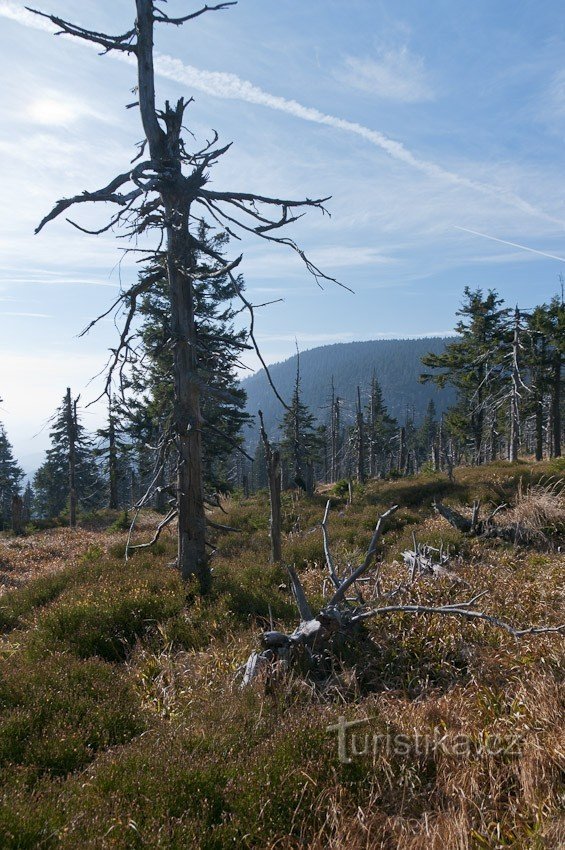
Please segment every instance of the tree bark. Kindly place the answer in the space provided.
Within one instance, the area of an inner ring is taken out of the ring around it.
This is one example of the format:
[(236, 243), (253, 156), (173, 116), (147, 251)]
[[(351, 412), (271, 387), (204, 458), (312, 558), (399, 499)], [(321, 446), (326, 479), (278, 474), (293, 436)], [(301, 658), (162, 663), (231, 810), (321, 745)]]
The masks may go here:
[(162, 176), (161, 195), (165, 212), (167, 244), (166, 253), (174, 358), (174, 398), (173, 417), (178, 454), (176, 497), (178, 516), (178, 546), (177, 565), (183, 578), (197, 576), (202, 592), (209, 588), (211, 575), (206, 556), (206, 522), (203, 493), (202, 447), (201, 437), (202, 419), (200, 406), (193, 282), (187, 270), (193, 268), (189, 228), (191, 193), (181, 168), (180, 135), (185, 104), (180, 100), (174, 110), (167, 104), (164, 120), (167, 128), (166, 134), (158, 121), (155, 105), (153, 54), (153, 0), (137, 0), (137, 52), (140, 111), (154, 170)]
[(206, 522), (203, 492), (202, 445), (202, 422), (198, 376), (196, 328), (194, 318), (194, 297), (192, 281), (183, 269), (191, 266), (186, 261), (186, 249), (188, 241), (188, 210), (180, 212), (180, 204), (166, 199), (167, 229), (167, 268), (171, 309), (171, 327), (174, 351), (174, 403), (173, 412), (178, 452), (177, 491), (178, 526), (178, 567), (185, 580), (195, 574), (203, 592), (208, 589), (211, 577), (206, 555)]
[(357, 479), (360, 484), (364, 483), (365, 479), (365, 439), (363, 414), (361, 404), (361, 399), (360, 388), (358, 385), (357, 390), (357, 447)]
[(554, 357), (553, 368), (553, 374), (551, 398), (552, 439), (553, 445), (553, 457), (561, 457), (561, 380), (562, 356), (560, 351), (556, 350)]
[(72, 401), (70, 388), (67, 389), (65, 400), (65, 407), (67, 431), (67, 435), (69, 447), (68, 467), (69, 477), (69, 526), (72, 528), (76, 526), (77, 503), (76, 482), (76, 401)]
[(281, 464), (279, 451), (272, 448), (265, 429), (262, 412), (259, 410), (261, 433), (265, 454), (269, 488), (270, 506), (270, 519), (271, 563), (279, 563), (282, 559), (282, 547), (281, 536), (282, 530), (281, 507)]

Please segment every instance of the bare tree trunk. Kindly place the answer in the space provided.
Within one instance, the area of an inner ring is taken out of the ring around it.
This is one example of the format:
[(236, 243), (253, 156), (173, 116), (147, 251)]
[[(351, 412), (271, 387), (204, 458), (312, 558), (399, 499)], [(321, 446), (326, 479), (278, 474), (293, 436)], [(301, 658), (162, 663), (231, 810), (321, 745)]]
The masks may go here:
[(536, 399), (535, 408), (535, 458), (537, 462), (543, 460), (543, 399), (541, 395)]
[(167, 229), (167, 264), (171, 310), (171, 327), (174, 350), (174, 401), (173, 414), (178, 450), (177, 491), (178, 531), (178, 567), (185, 580), (195, 574), (203, 591), (208, 589), (211, 577), (206, 555), (206, 522), (203, 493), (202, 444), (202, 419), (200, 407), (200, 389), (198, 378), (196, 329), (194, 319), (194, 298), (192, 281), (184, 270), (189, 264), (186, 250), (188, 242), (188, 211), (180, 212), (180, 198), (177, 204), (166, 204), (167, 216), (170, 223)]
[(115, 423), (112, 409), (110, 403), (108, 435), (109, 443), (109, 452), (108, 456), (109, 472), (109, 508), (112, 510), (117, 510), (119, 506), (118, 489), (117, 451), (116, 448)]
[(67, 436), (69, 447), (68, 465), (69, 481), (69, 526), (72, 528), (76, 526), (77, 501), (76, 484), (76, 410), (77, 402), (71, 400), (71, 389), (67, 388), (65, 400), (65, 412), (66, 418)]
[(330, 423), (330, 450), (331, 454), (330, 465), (330, 479), (333, 484), (337, 479), (337, 434), (336, 429), (335, 406), (336, 401), (335, 396), (335, 392), (333, 376), (332, 375), (331, 392)]
[(404, 426), (401, 426), (399, 430), (399, 439), (398, 462), (398, 472), (402, 475), (406, 473), (407, 456), (406, 447), (406, 430)]
[(553, 457), (561, 457), (561, 377), (562, 357), (561, 353), (557, 350), (554, 355), (553, 370), (553, 376), (551, 398), (552, 439), (553, 447)]
[(519, 367), (519, 351), (520, 341), (519, 336), (520, 328), (519, 324), (520, 318), (519, 308), (515, 308), (514, 325), (512, 349), (512, 366), (510, 404), (510, 426), (509, 449), (509, 461), (518, 461), (520, 432), (519, 389), (521, 382)]
[(331, 427), (331, 450), (332, 454), (331, 461), (331, 478), (332, 482), (336, 482), (339, 478), (341, 472), (339, 459), (340, 441), (340, 430), (341, 426), (340, 419), (340, 401), (339, 397), (334, 397), (333, 382), (332, 383), (332, 404)]
[(203, 496), (200, 391), (198, 376), (196, 328), (194, 318), (194, 301), (193, 282), (186, 270), (193, 267), (189, 233), (190, 199), (181, 168), (180, 136), (185, 104), (181, 99), (174, 110), (167, 104), (164, 120), (167, 130), (166, 135), (159, 123), (155, 107), (153, 52), (154, 13), (152, 0), (137, 0), (137, 50), (140, 112), (155, 171), (167, 173), (168, 179), (161, 194), (165, 210), (167, 242), (166, 251), (174, 358), (174, 404), (173, 415), (178, 451), (177, 491), (178, 533), (178, 568), (185, 579), (195, 574), (203, 591), (208, 589), (211, 576), (206, 556), (206, 522)]
[(357, 385), (357, 413), (356, 417), (357, 421), (357, 479), (359, 483), (364, 483), (365, 479), (365, 444), (364, 423), (361, 402), (360, 387)]
[(261, 433), (265, 454), (269, 488), (270, 504), (270, 517), (271, 563), (279, 563), (282, 559), (282, 552), (281, 533), (282, 529), (281, 508), (281, 471), (280, 454), (277, 448), (273, 450), (264, 427), (263, 414), (259, 410)]
[(14, 534), (19, 536), (23, 534), (23, 520), (24, 506), (22, 498), (18, 494), (14, 494), (12, 498), (12, 507), (11, 511), (12, 515), (12, 530)]

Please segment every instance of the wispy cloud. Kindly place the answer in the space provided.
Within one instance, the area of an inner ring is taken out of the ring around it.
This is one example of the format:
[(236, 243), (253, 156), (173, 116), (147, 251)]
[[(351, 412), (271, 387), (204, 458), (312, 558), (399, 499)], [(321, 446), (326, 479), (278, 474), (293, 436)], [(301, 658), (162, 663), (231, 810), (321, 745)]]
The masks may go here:
[[(155, 61), (156, 74), (215, 97), (239, 100), (262, 106), (291, 115), (296, 118), (356, 135), (379, 148), (391, 158), (441, 181), (486, 195), (538, 218), (562, 225), (562, 222), (515, 193), (501, 186), (486, 184), (451, 170), (415, 154), (402, 143), (381, 132), (352, 121), (322, 112), (316, 108), (305, 106), (299, 102), (271, 94), (250, 82), (230, 73), (201, 70), (168, 55), (157, 55)], [(26, 26), (53, 32), (55, 28), (46, 21), (27, 12), (24, 7), (9, 0), (0, 0), (0, 15)], [(133, 59), (125, 53), (111, 54), (115, 59), (131, 63)]]
[(407, 46), (396, 49), (381, 50), (376, 58), (362, 58), (350, 56), (345, 59), (344, 66), (337, 71), (335, 75), (338, 80), (354, 88), (370, 93), (376, 97), (407, 103), (413, 103), (431, 100), (435, 97), (430, 78), (422, 58), (411, 53)]
[(50, 319), (54, 318), (52, 315), (40, 313), (27, 312), (5, 311), (0, 312), (0, 316), (19, 317)]
[(96, 278), (87, 278), (79, 276), (73, 277), (64, 277), (35, 275), (30, 275), (23, 277), (13, 277), (3, 278), (0, 273), (0, 284), (7, 285), (15, 285), (19, 286), (23, 285), (50, 286), (56, 285), (67, 286), (84, 286), (107, 287), (115, 289), (119, 287), (119, 283), (115, 282), (106, 281)]
[(395, 262), (394, 258), (382, 254), (378, 249), (367, 246), (322, 246), (316, 248), (310, 252), (312, 258), (316, 263), (325, 267), (345, 267), (373, 265), (389, 265)]

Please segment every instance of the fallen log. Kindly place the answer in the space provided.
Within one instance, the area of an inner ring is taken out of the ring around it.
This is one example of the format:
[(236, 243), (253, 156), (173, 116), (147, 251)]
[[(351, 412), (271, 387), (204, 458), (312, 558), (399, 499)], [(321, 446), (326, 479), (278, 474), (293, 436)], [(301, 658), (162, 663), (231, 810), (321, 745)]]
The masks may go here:
[[(396, 604), (392, 601), (398, 596), (409, 591), (414, 582), (413, 568), (409, 579), (383, 594), (379, 581), (382, 565), (377, 563), (375, 582), (377, 605), (370, 607), (365, 603), (357, 584), (368, 571), (377, 552), (377, 544), (387, 518), (399, 508), (395, 505), (379, 517), (363, 562), (346, 577), (340, 576), (331, 553), (328, 530), (329, 502), (327, 503), (322, 524), (327, 569), (334, 591), (327, 605), (315, 615), (294, 566), (286, 565), (300, 618), (299, 626), (288, 635), (272, 628), (261, 635), (260, 647), (252, 652), (246, 662), (238, 671), (242, 687), (250, 686), (260, 675), (270, 686), (290, 671), (297, 671), (317, 686), (322, 688), (335, 679), (340, 667), (340, 651), (346, 644), (355, 642), (360, 649), (371, 639), (362, 626), (371, 618), (402, 612), (420, 616), (449, 616), (468, 620), (485, 622), (518, 638), (527, 635), (565, 632), (565, 624), (554, 626), (532, 626), (517, 628), (506, 621), (477, 609), (477, 602), (485, 595), (486, 591), (473, 595), (470, 599), (450, 604), (431, 606), (416, 604)], [(431, 565), (432, 574), (437, 573), (435, 568), (444, 569), (445, 559), (440, 563)], [(425, 558), (419, 565), (429, 566)], [(353, 595), (346, 596), (348, 589)]]
[(507, 507), (507, 505), (500, 505), (488, 516), (484, 519), (479, 519), (480, 502), (474, 502), (472, 517), (468, 518), (454, 509), (440, 502), (434, 501), (432, 505), (435, 511), (459, 531), (467, 535), (488, 538), (498, 538), (512, 543), (527, 542), (531, 536), (529, 531), (525, 526), (518, 524), (503, 526), (494, 524), (493, 520), (497, 513)]

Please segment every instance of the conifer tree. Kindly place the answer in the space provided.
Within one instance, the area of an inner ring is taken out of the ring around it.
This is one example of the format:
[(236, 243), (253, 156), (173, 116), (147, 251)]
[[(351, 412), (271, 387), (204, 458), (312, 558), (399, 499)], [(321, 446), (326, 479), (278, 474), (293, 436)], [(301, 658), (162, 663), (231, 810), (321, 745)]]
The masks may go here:
[(382, 390), (375, 373), (372, 374), (369, 400), (366, 410), (366, 431), (369, 454), (369, 472), (372, 478), (386, 473), (387, 459), (390, 449), (390, 444), (396, 433), (397, 423), (389, 414), (384, 401)]
[(284, 414), (282, 423), (281, 456), (287, 472), (287, 478), (291, 479), (294, 485), (312, 494), (314, 488), (314, 467), (322, 459), (324, 438), (314, 416), (303, 402), (301, 398), (299, 357), (298, 357), (295, 383), (291, 402)]
[[(200, 374), (208, 390), (202, 397), (203, 467), (205, 485), (212, 489), (223, 489), (229, 476), (228, 468), (234, 449), (242, 444), (241, 429), (251, 419), (245, 411), (246, 393), (238, 384), (236, 371), (240, 353), (248, 348), (245, 330), (235, 330), (234, 325), (236, 311), (233, 306), (233, 287), (227, 273), (218, 273), (202, 253), (196, 252), (195, 262), (199, 263), (198, 279), (194, 283), (195, 306), (198, 318), (195, 322)], [(164, 267), (160, 279), (155, 281), (151, 290), (142, 299), (139, 312), (143, 319), (140, 332), (141, 352), (131, 380), (132, 398), (128, 405), (131, 435), (145, 444), (155, 446), (160, 443), (171, 422), (174, 400), (174, 387), (170, 378), (173, 371), (173, 356), (168, 283)], [(198, 236), (200, 243), (219, 254), (229, 241), (225, 233), (213, 233), (205, 223), (201, 221)], [(145, 460), (154, 465), (156, 452), (148, 457), (145, 451)], [(242, 292), (245, 284), (240, 276), (239, 285)], [(151, 470), (145, 470), (144, 478), (149, 479)], [(159, 272), (154, 269), (150, 273), (155, 275)]]
[(24, 476), (23, 471), (14, 458), (12, 447), (8, 439), (4, 426), (0, 422), (0, 530), (4, 530), (10, 527), (12, 516), (12, 500), (14, 495), (19, 495), (21, 486), (21, 482)]
[[(101, 506), (104, 500), (104, 487), (95, 458), (95, 449), (91, 440), (77, 414), (74, 420), (74, 431), (70, 434), (68, 408), (68, 393), (54, 415), (52, 428), (50, 432), (51, 446), (47, 451), (45, 460), (35, 474), (33, 484), (35, 493), (34, 510), (39, 516), (51, 518), (59, 515), (66, 509), (71, 510), (74, 489), (77, 510), (91, 510)], [(70, 478), (71, 453), (74, 446), (74, 488)]]
[(424, 418), (416, 434), (416, 454), (418, 468), (425, 462), (431, 461), (436, 469), (440, 465), (436, 459), (437, 451), (437, 445), (438, 427), (436, 409), (434, 400), (430, 398)]
[(101, 472), (106, 480), (107, 492), (107, 505), (112, 510), (116, 510), (128, 504), (128, 488), (130, 476), (130, 446), (124, 439), (125, 431), (119, 408), (111, 397), (108, 409), (108, 419), (106, 427), (97, 430), (96, 434), (101, 442), (96, 449), (95, 455), (103, 460)]
[(446, 419), (449, 428), (465, 444), (470, 444), (473, 462), (482, 463), (487, 457), (486, 425), (489, 413), (500, 391), (501, 357), (501, 344), (504, 339), (504, 322), (509, 312), (507, 308), (501, 308), (503, 301), (493, 289), (485, 296), (481, 289), (472, 290), (467, 286), (464, 291), (465, 300), (457, 315), (461, 317), (456, 327), (458, 339), (448, 344), (443, 354), (427, 354), (421, 359), (424, 365), (439, 372), (435, 373), (424, 373), (419, 377), (422, 382), (432, 381), (441, 388), (451, 383), (458, 391), (458, 403), (449, 413)]

